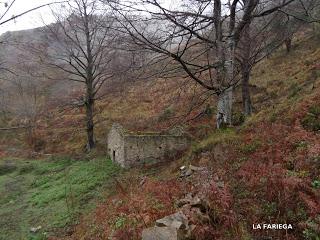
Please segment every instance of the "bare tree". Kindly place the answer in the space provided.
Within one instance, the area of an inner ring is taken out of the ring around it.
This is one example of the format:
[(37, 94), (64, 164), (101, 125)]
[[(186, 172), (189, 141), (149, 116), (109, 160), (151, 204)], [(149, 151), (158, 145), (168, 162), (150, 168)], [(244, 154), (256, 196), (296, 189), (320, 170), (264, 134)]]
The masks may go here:
[(269, 15), (258, 18), (252, 19), (249, 24), (247, 24), (242, 33), (236, 51), (236, 59), (240, 66), (242, 94), (243, 110), (244, 114), (248, 116), (252, 113), (252, 105), (249, 86), (251, 71), (256, 64), (271, 54), (283, 44), (286, 44), (287, 53), (291, 50), (293, 35), (301, 29), (301, 27), (311, 23), (317, 21), (313, 15), (314, 8), (319, 5), (319, 0), (308, 0), (306, 1), (296, 1), (288, 5)]
[[(8, 15), (13, 7), (18, 4), (16, 0), (11, 0), (13, 1), (2, 1), (0, 2), (1, 6), (3, 4), (4, 9), (3, 10), (0, 14), (0, 26), (2, 26), (15, 20), (25, 15), (41, 8), (58, 4), (66, 2), (67, 1), (58, 1), (40, 5), (36, 7), (27, 10), (19, 13), (10, 17), (8, 17)], [(10, 113), (10, 106), (9, 108), (10, 103), (8, 100), (8, 93), (6, 87), (2, 87), (3, 83), (0, 87), (1, 109), (0, 107), (1, 117), (5, 118), (3, 122), (6, 122), (7, 115)], [(8, 67), (4, 66), (4, 62), (2, 60), (0, 63), (0, 70), (2, 75), (4, 75), (8, 73), (14, 73)], [(0, 130), (8, 130), (15, 129), (24, 128), (27, 126), (16, 126), (12, 127), (8, 127), (2, 128)], [(3, 47), (4, 46), (8, 43), (5, 41), (1, 41), (0, 43)]]
[(253, 109), (250, 93), (250, 80), (251, 72), (254, 66), (263, 59), (271, 54), (277, 49), (285, 42), (286, 38), (275, 33), (274, 23), (278, 20), (276, 14), (271, 14), (273, 15), (266, 18), (257, 19), (249, 24), (247, 24), (242, 33), (236, 49), (236, 60), (240, 67), (241, 79), (242, 100), (243, 110), (244, 115), (247, 116), (252, 115)]
[(39, 139), (37, 135), (38, 123), (45, 109), (46, 90), (46, 86), (43, 82), (38, 79), (32, 79), (31, 75), (27, 76), (28, 73), (26, 73), (22, 76), (18, 76), (10, 80), (13, 84), (12, 89), (10, 96), (11, 101), (9, 106), (10, 112), (15, 118), (19, 119), (18, 125), (22, 126), (26, 129), (27, 137), (27, 141), (29, 145), (32, 149), (36, 151), (41, 150), (39, 147)]
[[(87, 143), (86, 147), (88, 151), (95, 147), (94, 126), (94, 108), (96, 100), (100, 98), (102, 94), (100, 91), (107, 81), (115, 77), (115, 73), (114, 59), (117, 59), (117, 51), (113, 48), (117, 43), (118, 39), (114, 31), (114, 22), (112, 17), (109, 12), (103, 14), (99, 9), (99, 5), (98, 1), (92, 0), (74, 0), (67, 3), (64, 9), (60, 9), (59, 13), (55, 13), (57, 22), (48, 26), (50, 40), (52, 44), (50, 52), (47, 57), (50, 66), (65, 74), (65, 80), (80, 84), (83, 90), (83, 94), (74, 104), (78, 107), (84, 107), (86, 111), (85, 121), (86, 123)], [(54, 79), (54, 75), (49, 77)]]
[(183, 1), (174, 8), (166, 7), (157, 0), (133, 1), (127, 0), (110, 3), (112, 1), (104, 1), (107, 5), (111, 5), (118, 12), (119, 22), (124, 30), (135, 42), (139, 46), (154, 52), (159, 56), (165, 56), (172, 59), (179, 64), (176, 65), (193, 80), (209, 91), (218, 96), (217, 113), (217, 125), (218, 129), (222, 124), (231, 124), (233, 89), (239, 80), (239, 67), (236, 62), (236, 49), (243, 33), (248, 25), (255, 19), (267, 16), (287, 6), (296, 0), (286, 0), (277, 2), (271, 1), (247, 0), (235, 0), (231, 1), (211, 0), (199, 1), (195, 0)]
[(297, 1), (292, 4), (278, 12), (274, 22), (273, 27), (274, 33), (278, 35), (278, 38), (282, 39), (286, 47), (288, 54), (291, 50), (292, 46), (292, 41), (296, 33), (302, 28), (310, 23), (319, 22), (320, 18), (315, 16), (315, 11), (319, 8), (320, 4), (320, 0), (300, 0), (302, 1)]
[(0, 2), (0, 3), (4, 5), (5, 11), (1, 14), (0, 15), (0, 26), (9, 22), (16, 20), (16, 19), (29, 13), (42, 8), (45, 7), (53, 5), (67, 2), (69, 0), (63, 1), (58, 1), (40, 5), (36, 7), (29, 9), (25, 11), (21, 12), (6, 19), (7, 16), (10, 9), (15, 5), (17, 5), (16, 0), (12, 0), (11, 2), (6, 2), (8, 1), (2, 2)]
[(47, 95), (47, 91), (49, 87), (49, 83), (44, 79), (35, 78), (34, 75), (39, 71), (38, 66), (31, 61), (27, 61), (19, 57), (14, 61), (18, 61), (14, 64), (10, 63), (10, 68), (13, 73), (9, 72), (6, 74), (2, 74), (2, 86), (5, 91), (0, 91), (0, 97), (2, 100), (2, 110), (5, 115), (2, 122), (7, 124), (10, 122), (15, 126), (1, 128), (1, 130), (7, 130), (26, 129), (26, 138), (28, 145), (34, 150), (38, 152), (40, 143), (37, 132), (40, 120), (43, 116), (46, 104)]

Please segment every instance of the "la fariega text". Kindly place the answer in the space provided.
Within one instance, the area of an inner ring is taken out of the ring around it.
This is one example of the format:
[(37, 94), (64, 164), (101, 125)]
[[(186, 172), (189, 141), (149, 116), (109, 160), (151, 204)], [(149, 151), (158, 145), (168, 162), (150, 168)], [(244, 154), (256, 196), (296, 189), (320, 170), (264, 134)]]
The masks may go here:
[(252, 226), (253, 230), (286, 230), (293, 229), (293, 228), (292, 224), (275, 224), (263, 223), (259, 223), (257, 224), (253, 224)]

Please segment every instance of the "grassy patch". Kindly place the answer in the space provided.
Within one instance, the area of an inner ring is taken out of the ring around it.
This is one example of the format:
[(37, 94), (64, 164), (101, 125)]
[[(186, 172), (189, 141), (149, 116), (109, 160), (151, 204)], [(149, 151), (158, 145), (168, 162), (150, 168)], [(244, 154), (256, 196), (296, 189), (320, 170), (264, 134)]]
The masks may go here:
[(175, 112), (172, 107), (167, 107), (167, 109), (166, 107), (160, 115), (159, 114), (158, 121), (161, 121), (159, 122), (167, 120), (171, 118), (175, 115)]
[[(15, 165), (15, 170), (8, 171), (0, 177), (0, 192), (1, 196), (0, 203), (0, 239), (45, 239), (45, 235), (49, 234), (57, 228), (62, 228), (70, 224), (75, 223), (79, 215), (85, 211), (92, 209), (95, 205), (94, 199), (98, 199), (101, 195), (102, 186), (107, 186), (110, 178), (119, 172), (119, 167), (113, 164), (111, 161), (104, 158), (99, 158), (89, 161), (76, 161), (67, 158), (63, 159), (30, 161), (20, 160), (1, 161), (0, 164)], [(30, 234), (30, 227), (41, 226), (41, 230), (36, 234)]]
[(288, 92), (289, 90), (288, 98), (292, 98), (298, 95), (299, 93), (302, 89), (298, 84), (299, 83), (292, 83), (290, 86)]
[(239, 112), (234, 111), (236, 112), (233, 112), (232, 117), (233, 124), (234, 126), (238, 126), (242, 125), (245, 121), (245, 115), (241, 112), (237, 111)]
[(216, 145), (220, 143), (229, 143), (235, 141), (239, 139), (239, 137), (236, 133), (234, 129), (228, 128), (224, 129), (221, 129), (217, 130), (207, 138), (197, 143), (192, 146), (192, 152), (197, 154), (197, 153), (209, 151)]
[(310, 107), (308, 112), (304, 118), (302, 119), (301, 123), (304, 128), (311, 131), (319, 131), (320, 129), (320, 106), (316, 105), (314, 105)]
[(0, 164), (0, 176), (2, 175), (9, 174), (15, 171), (17, 168), (15, 164), (8, 161), (6, 161)]
[(267, 201), (262, 204), (262, 212), (265, 217), (272, 216), (277, 213), (278, 209), (277, 204), (276, 202), (269, 202)]
[(255, 152), (258, 148), (262, 146), (262, 142), (259, 140), (255, 140), (250, 143), (246, 144), (245, 144), (240, 147), (241, 152), (246, 153), (251, 153)]

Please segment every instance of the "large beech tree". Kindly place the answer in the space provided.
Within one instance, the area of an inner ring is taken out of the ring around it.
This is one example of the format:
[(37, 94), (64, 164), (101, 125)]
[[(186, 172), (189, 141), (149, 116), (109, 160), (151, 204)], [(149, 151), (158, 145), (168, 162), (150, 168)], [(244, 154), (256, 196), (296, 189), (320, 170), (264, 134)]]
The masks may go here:
[(73, 0), (64, 5), (66, 6), (55, 14), (57, 22), (48, 26), (51, 41), (55, 43), (53, 47), (54, 49), (53, 53), (48, 55), (49, 61), (48, 65), (65, 74), (65, 81), (70, 81), (78, 83), (82, 86), (83, 92), (82, 96), (77, 103), (78, 107), (85, 107), (85, 122), (87, 138), (86, 150), (89, 151), (95, 147), (94, 123), (95, 103), (99, 97), (100, 91), (107, 81), (112, 79), (115, 74), (111, 65), (116, 57), (116, 51), (114, 47), (116, 43), (117, 36), (113, 30), (114, 22), (109, 12), (102, 13), (99, 9), (99, 5), (98, 1), (90, 0)]
[(232, 124), (232, 103), (234, 86), (239, 82), (239, 66), (236, 61), (236, 50), (243, 34), (255, 19), (264, 18), (292, 4), (295, 0), (272, 1), (244, 0), (223, 1), (219, 0), (194, 0), (178, 1), (174, 8), (166, 7), (162, 2), (155, 0), (132, 1), (128, 0), (112, 1), (103, 1), (107, 6), (111, 5), (118, 13), (118, 21), (126, 33), (134, 40), (136, 44), (161, 56), (166, 56), (177, 62), (179, 66), (191, 79), (218, 96), (216, 121), (218, 129), (223, 124)]

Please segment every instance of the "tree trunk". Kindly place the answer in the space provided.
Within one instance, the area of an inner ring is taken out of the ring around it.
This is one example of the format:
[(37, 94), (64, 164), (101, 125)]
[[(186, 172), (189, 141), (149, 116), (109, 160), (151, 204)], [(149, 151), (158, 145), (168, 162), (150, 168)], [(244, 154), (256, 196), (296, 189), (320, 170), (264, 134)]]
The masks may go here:
[(285, 44), (287, 53), (289, 53), (291, 51), (292, 47), (292, 39), (293, 38), (289, 37), (287, 39), (286, 37)]
[(252, 113), (252, 106), (250, 93), (249, 84), (250, 75), (250, 71), (246, 69), (242, 69), (242, 97), (243, 109), (245, 116), (250, 116)]
[(233, 91), (233, 87), (230, 87), (222, 92), (218, 97), (217, 112), (216, 120), (218, 129), (224, 126), (233, 124), (232, 123), (232, 111)]
[(243, 40), (245, 44), (242, 47), (242, 51), (241, 70), (241, 74), (242, 80), (241, 78), (242, 92), (242, 97), (243, 113), (247, 116), (251, 115), (252, 113), (252, 106), (250, 92), (249, 83), (250, 79), (251, 67), (252, 67), (251, 58), (252, 53), (251, 46), (251, 41), (252, 41), (250, 33), (250, 24), (249, 24), (244, 28), (243, 33)]
[(29, 145), (30, 148), (31, 146), (32, 150), (34, 150), (35, 142), (34, 131), (33, 126), (29, 125), (29, 127), (27, 129), (27, 141)]
[(216, 0), (218, 1), (214, 1), (214, 19), (216, 37), (217, 57), (220, 62), (220, 66), (217, 70), (217, 81), (220, 85), (221, 92), (218, 96), (216, 122), (218, 130), (223, 126), (232, 125), (232, 103), (233, 91), (234, 65), (234, 49), (235, 43), (233, 35), (233, 29), (230, 30), (230, 36), (225, 39), (223, 33), (224, 29), (222, 25), (223, 24), (222, 15), (222, 5), (221, 1)]
[(226, 43), (225, 47), (224, 56), (221, 58), (224, 59), (224, 64), (222, 75), (223, 76), (222, 81), (222, 90), (221, 95), (220, 93), (218, 97), (217, 116), (217, 129), (224, 125), (231, 126), (232, 124), (232, 115), (233, 93), (234, 70), (234, 39), (231, 37), (229, 37)]
[(87, 142), (86, 149), (88, 152), (92, 150), (95, 146), (94, 135), (94, 118), (93, 120), (94, 114), (94, 103), (93, 92), (92, 87), (88, 86), (87, 87), (87, 98), (85, 106), (86, 108), (86, 124), (87, 138)]
[(86, 42), (87, 60), (88, 63), (86, 67), (86, 111), (87, 133), (87, 150), (88, 152), (92, 150), (95, 146), (94, 135), (94, 110), (95, 94), (93, 72), (94, 61), (92, 53), (93, 48), (92, 43), (92, 36), (90, 35), (89, 16), (87, 12), (87, 7), (88, 7), (86, 2), (82, 2), (83, 6), (84, 22), (84, 29), (86, 38)]

